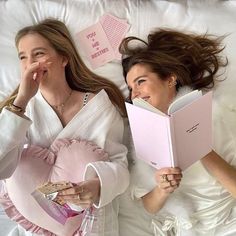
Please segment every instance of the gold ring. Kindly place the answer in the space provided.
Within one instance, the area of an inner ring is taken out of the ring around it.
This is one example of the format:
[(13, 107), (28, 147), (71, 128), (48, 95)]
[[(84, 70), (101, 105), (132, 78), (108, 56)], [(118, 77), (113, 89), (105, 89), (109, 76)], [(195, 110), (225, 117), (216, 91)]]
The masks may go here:
[(162, 182), (169, 182), (167, 175), (168, 174), (163, 174), (162, 176), (161, 174)]

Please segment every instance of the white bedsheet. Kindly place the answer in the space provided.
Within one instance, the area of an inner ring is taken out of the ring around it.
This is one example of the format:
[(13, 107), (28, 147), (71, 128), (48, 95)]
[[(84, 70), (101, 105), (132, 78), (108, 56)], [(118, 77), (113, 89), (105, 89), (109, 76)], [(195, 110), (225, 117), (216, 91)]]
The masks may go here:
[[(97, 22), (99, 17), (107, 12), (112, 14), (120, 18), (127, 19), (131, 27), (127, 35), (132, 35), (140, 37), (145, 37), (150, 31), (157, 27), (170, 27), (179, 30), (187, 30), (202, 33), (206, 32), (218, 35), (228, 35), (224, 41), (226, 48), (225, 52), (229, 60), (229, 65), (224, 76), (227, 76), (227, 80), (219, 84), (215, 94), (218, 96), (224, 95), (224, 104), (229, 107), (236, 107), (236, 96), (234, 96), (236, 89), (236, 5), (236, 1), (232, 0), (225, 1), (221, 0), (173, 0), (169, 1), (149, 0), (0, 0), (0, 100), (9, 95), (19, 82), (19, 68), (16, 50), (14, 44), (14, 37), (16, 33), (20, 28), (47, 17), (53, 17), (61, 19), (68, 25), (75, 38), (79, 51), (81, 47), (76, 40), (75, 34), (85, 28)], [(121, 65), (119, 61), (113, 61), (95, 70), (95, 72), (107, 77), (116, 83), (126, 95), (127, 91), (122, 75)], [(13, 227), (13, 223), (7, 219), (0, 208), (0, 236), (6, 236), (8, 231)], [(81, 51), (82, 56), (89, 67), (86, 57)]]

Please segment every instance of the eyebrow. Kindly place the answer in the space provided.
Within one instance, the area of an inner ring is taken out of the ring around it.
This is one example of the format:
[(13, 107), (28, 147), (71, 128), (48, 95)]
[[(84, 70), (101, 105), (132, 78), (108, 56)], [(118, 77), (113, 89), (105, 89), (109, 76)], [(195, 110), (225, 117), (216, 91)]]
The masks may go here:
[[(32, 52), (39, 50), (47, 51), (46, 50), (46, 48), (42, 47), (37, 47), (33, 49)], [(18, 58), (19, 57), (23, 54), (25, 53), (23, 52), (19, 52), (18, 54)]]

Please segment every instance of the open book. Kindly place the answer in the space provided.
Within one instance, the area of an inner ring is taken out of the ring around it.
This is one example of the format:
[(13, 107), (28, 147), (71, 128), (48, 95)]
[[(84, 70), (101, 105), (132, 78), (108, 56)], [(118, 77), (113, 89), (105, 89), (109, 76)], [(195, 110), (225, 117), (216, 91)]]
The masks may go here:
[(126, 103), (127, 111), (132, 135), (137, 158), (141, 159), (158, 169), (165, 167), (179, 167), (184, 170), (201, 158), (207, 154), (212, 150), (212, 92), (208, 92), (203, 96), (201, 91), (195, 90), (194, 91), (176, 99), (170, 106), (167, 115), (140, 98), (136, 98), (133, 100), (133, 104)]

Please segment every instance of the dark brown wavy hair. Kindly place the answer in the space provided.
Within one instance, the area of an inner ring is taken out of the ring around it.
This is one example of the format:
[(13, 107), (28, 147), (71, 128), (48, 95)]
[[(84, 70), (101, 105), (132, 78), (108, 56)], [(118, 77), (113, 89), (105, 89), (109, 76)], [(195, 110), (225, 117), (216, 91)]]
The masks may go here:
[[(65, 69), (66, 77), (68, 83), (71, 88), (72, 89), (83, 92), (88, 92), (97, 93), (101, 90), (104, 89), (107, 93), (111, 101), (119, 110), (122, 115), (126, 116), (126, 114), (123, 95), (117, 86), (113, 83), (107, 79), (96, 74), (89, 70), (82, 60), (77, 50), (70, 33), (68, 29), (64, 23), (56, 19), (50, 19), (46, 19), (34, 25), (25, 27), (18, 32), (15, 38), (15, 43), (17, 47), (21, 38), (26, 35), (35, 33), (39, 34), (49, 41), (52, 46), (59, 54), (64, 56), (68, 59), (68, 63)], [(14, 100), (18, 92), (18, 87), (10, 96), (0, 104), (0, 111), (3, 106), (7, 105)]]
[[(228, 63), (227, 58), (222, 56), (221, 53), (225, 48), (222, 44), (223, 36), (219, 37), (207, 34), (201, 35), (190, 33), (183, 33), (178, 31), (174, 31), (170, 29), (160, 29), (149, 34), (147, 38), (147, 42), (136, 37), (128, 37), (123, 40), (120, 46), (120, 51), (123, 56), (122, 62), (123, 74), (125, 78), (131, 67), (137, 64), (141, 64), (148, 65), (152, 72), (157, 73), (162, 80), (164, 80), (173, 74), (177, 76), (177, 89), (182, 86), (187, 85), (193, 88), (193, 89), (212, 88), (217, 77), (217, 73), (220, 67), (225, 67)], [(139, 46), (135, 47), (131, 45), (135, 41), (139, 41)]]

